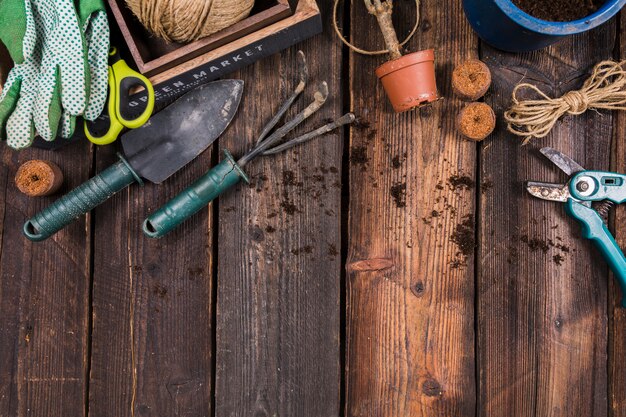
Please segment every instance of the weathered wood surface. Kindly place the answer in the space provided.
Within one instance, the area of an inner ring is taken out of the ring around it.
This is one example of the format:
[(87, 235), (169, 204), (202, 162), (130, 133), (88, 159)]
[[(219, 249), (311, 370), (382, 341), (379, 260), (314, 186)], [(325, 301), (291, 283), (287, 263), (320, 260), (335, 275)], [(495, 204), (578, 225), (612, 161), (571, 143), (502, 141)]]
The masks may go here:
[[(574, 415), (607, 416), (607, 286), (608, 270), (605, 263), (591, 245), (582, 239), (580, 226), (565, 214), (563, 205), (533, 198), (524, 191), (524, 181), (564, 182), (567, 177), (537, 151), (541, 147), (550, 146), (567, 154), (588, 169), (609, 169), (613, 131), (613, 114), (589, 112), (576, 118), (567, 118), (558, 124), (550, 136), (522, 147), (519, 140), (511, 137), (502, 122), (496, 133), (481, 149), (481, 181), (488, 181), (494, 186), (481, 195), (480, 240), (478, 256), (477, 307), (479, 382), (479, 416), (569, 416)], [(527, 54), (505, 54), (484, 46), (482, 57), (492, 69), (494, 83), (489, 101), (500, 115), (510, 104), (511, 91), (522, 79), (537, 85), (551, 96), (559, 96), (572, 89), (580, 87), (597, 61), (611, 57), (615, 42), (616, 26), (611, 23), (587, 34), (574, 37), (543, 51)]]
[[(258, 159), (245, 168), (251, 179), (251, 185), (242, 185), (219, 200), (219, 252), (217, 293), (216, 416), (335, 416), (340, 414), (340, 357), (341, 179), (343, 136), (340, 130), (318, 140), (276, 156)], [(249, 92), (243, 100), (237, 122), (221, 141), (221, 146), (240, 156), (252, 145), (263, 128), (297, 84), (296, 48), (256, 64), (239, 74), (245, 81)], [(342, 87), (339, 76), (342, 70), (341, 48), (329, 30), (301, 46), (306, 55), (310, 74), (309, 85), (288, 114), (287, 119), (311, 103), (319, 82), (327, 81), (331, 94), (325, 106), (288, 137), (304, 133), (322, 125), (325, 119), (340, 117), (343, 105)], [(328, 21), (330, 14), (329, 4), (322, 4), (324, 20)]]
[(0, 416), (85, 416), (86, 410), (89, 337), (90, 264), (91, 253), (89, 217), (82, 219), (47, 241), (39, 244), (32, 244), (22, 236), (22, 225), (27, 217), (51, 202), (54, 198), (29, 199), (19, 193), (14, 183), (14, 176), (18, 166), (28, 160), (46, 158), (62, 166), (66, 181), (63, 192), (89, 178), (92, 160), (89, 145), (82, 144), (53, 154), (44, 151), (33, 149), (17, 153), (4, 147), (0, 151), (0, 186), (2, 190), (0, 205), (0, 376)]
[[(609, 377), (609, 410), (611, 417), (626, 417), (626, 310), (621, 307), (621, 300), (625, 296), (614, 279), (611, 275), (609, 289), (609, 345), (608, 349)], [(612, 137), (614, 142), (611, 168), (617, 172), (626, 173), (626, 113), (619, 112), (614, 115), (616, 129)], [(622, 206), (617, 208), (613, 220), (616, 240), (622, 249), (626, 248), (626, 209)], [(619, 58), (626, 59), (626, 32), (622, 29), (618, 31)], [(621, 14), (618, 27), (623, 28), (626, 21), (626, 15)]]
[[(211, 414), (212, 364), (212, 346), (213, 226), (210, 206), (162, 240), (147, 239), (140, 230), (145, 217), (204, 173), (211, 164), (211, 150), (202, 155), (185, 169), (160, 186), (148, 184), (143, 188), (135, 185), (120, 193), (96, 210), (94, 232), (93, 314), (89, 410), (91, 416), (204, 416)], [(99, 151), (97, 168), (101, 171), (117, 159), (112, 151)]]
[[(476, 145), (459, 138), (455, 131), (455, 117), (462, 103), (453, 96), (449, 82), (454, 65), (477, 55), (478, 43), (463, 15), (460, 1), (423, 2), (421, 30), (408, 47), (415, 51), (436, 46), (440, 92), (446, 99), (420, 111), (398, 115), (394, 114), (373, 71), (385, 59), (350, 54), (351, 107), (362, 119), (360, 125), (350, 131), (350, 192), (347, 272), (347, 321), (346, 416), (471, 416), (475, 411), (474, 343), (474, 244)], [(372, 35), (374, 21), (360, 2), (353, 2), (351, 25), (352, 41), (369, 49), (380, 49), (380, 37)], [(398, 31), (406, 33), (414, 13), (404, 1)]]
[[(536, 151), (546, 145), (566, 152), (588, 168), (626, 171), (626, 113), (589, 113), (563, 120), (550, 137), (522, 148), (505, 130), (501, 120), (496, 134), (479, 146), (461, 139), (454, 131), (454, 117), (463, 104), (452, 93), (448, 82), (453, 66), (465, 58), (481, 56), (494, 71), (494, 87), (486, 99), (500, 113), (508, 106), (511, 88), (524, 77), (552, 95), (580, 86), (597, 60), (625, 55), (626, 36), (617, 21), (536, 53), (516, 55), (499, 52), (479, 43), (467, 24), (458, 0), (423, 3), (421, 28), (408, 49), (437, 48), (438, 83), (445, 100), (414, 113), (394, 116), (373, 71), (385, 58), (355, 56), (340, 46), (330, 27), (330, 1), (321, 2), (326, 25), (324, 34), (301, 45), (309, 60), (312, 82), (328, 80), (332, 98), (307, 127), (351, 109), (361, 118), (359, 125), (283, 155), (249, 164), (252, 186), (239, 186), (161, 241), (146, 240), (139, 230), (144, 217), (219, 160), (218, 147), (240, 156), (294, 85), (296, 47), (232, 76), (246, 80), (246, 92), (239, 114), (219, 144), (161, 186), (133, 186), (45, 243), (30, 244), (21, 235), (22, 222), (55, 198), (29, 199), (17, 192), (12, 179), (19, 164), (34, 157), (53, 159), (64, 169), (68, 190), (115, 161), (114, 149), (93, 150), (84, 143), (53, 152), (33, 149), (19, 153), (0, 149), (0, 417), (51, 416), (409, 416), (626, 416), (626, 315), (619, 305), (621, 295), (599, 253), (581, 238), (580, 227), (565, 215), (562, 205), (532, 198), (522, 189), (525, 180), (561, 181), (566, 179)], [(380, 48), (374, 19), (366, 14), (360, 1), (351, 1), (341, 23), (358, 45)], [(401, 36), (411, 27), (412, 1), (398, 1), (396, 23)], [(618, 242), (626, 248), (624, 210), (619, 209), (613, 219)], [(312, 84), (294, 110), (310, 100)]]

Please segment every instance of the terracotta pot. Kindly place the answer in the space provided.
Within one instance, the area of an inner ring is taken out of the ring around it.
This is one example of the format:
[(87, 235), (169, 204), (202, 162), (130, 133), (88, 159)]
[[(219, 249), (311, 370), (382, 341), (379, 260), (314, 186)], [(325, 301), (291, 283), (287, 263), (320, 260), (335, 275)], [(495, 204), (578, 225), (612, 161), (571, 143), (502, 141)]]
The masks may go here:
[(436, 83), (434, 59), (434, 50), (430, 49), (406, 55), (394, 60), (387, 62), (376, 69), (376, 74), (381, 80), (388, 97), (396, 112), (404, 112), (439, 99)]

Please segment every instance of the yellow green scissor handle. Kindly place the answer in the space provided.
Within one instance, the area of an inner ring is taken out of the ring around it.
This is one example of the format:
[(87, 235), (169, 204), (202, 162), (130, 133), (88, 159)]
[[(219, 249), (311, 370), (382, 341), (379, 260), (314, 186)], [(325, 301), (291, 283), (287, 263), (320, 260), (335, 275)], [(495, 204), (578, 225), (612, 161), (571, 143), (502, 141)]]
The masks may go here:
[[(85, 134), (90, 141), (97, 145), (107, 145), (115, 141), (124, 128), (135, 129), (145, 124), (151, 116), (154, 109), (155, 97), (153, 86), (146, 77), (130, 68), (120, 56), (116, 48), (111, 48), (109, 55), (109, 77), (108, 81), (109, 89), (108, 102), (102, 116), (93, 122), (85, 122)], [(137, 106), (132, 104), (129, 99), (131, 90), (138, 87), (143, 87), (146, 91), (146, 104), (141, 114), (137, 115)]]

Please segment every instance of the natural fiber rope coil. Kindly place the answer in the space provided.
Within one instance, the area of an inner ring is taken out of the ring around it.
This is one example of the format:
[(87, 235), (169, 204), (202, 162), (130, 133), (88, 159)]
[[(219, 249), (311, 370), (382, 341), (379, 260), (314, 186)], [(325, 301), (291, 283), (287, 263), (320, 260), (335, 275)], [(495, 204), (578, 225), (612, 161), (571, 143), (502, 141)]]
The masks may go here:
[(139, 20), (151, 33), (168, 41), (185, 42), (190, 42), (210, 35), (234, 24), (246, 18), (249, 14), (254, 4), (254, 0), (125, 0), (129, 8)]
[[(590, 109), (621, 110), (626, 110), (626, 72), (624, 68), (626, 61), (617, 62), (613, 61), (602, 61), (594, 67), (592, 75), (585, 82), (581, 90), (573, 90), (558, 98), (551, 98), (534, 85), (526, 83), (519, 84), (515, 88), (512, 95), (513, 105), (504, 115), (509, 131), (514, 134), (523, 137), (525, 143), (534, 138), (541, 138), (547, 136), (560, 118), (566, 114), (579, 115)], [(521, 89), (530, 89), (542, 98), (541, 99), (527, 100), (519, 100), (517, 96)]]

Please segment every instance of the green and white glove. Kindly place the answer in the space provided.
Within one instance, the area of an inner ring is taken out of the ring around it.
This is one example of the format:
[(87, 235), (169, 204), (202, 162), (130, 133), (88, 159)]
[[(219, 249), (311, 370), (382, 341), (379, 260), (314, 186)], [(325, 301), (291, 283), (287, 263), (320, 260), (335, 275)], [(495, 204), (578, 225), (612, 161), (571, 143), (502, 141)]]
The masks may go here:
[[(55, 139), (62, 113), (75, 117), (82, 115), (87, 107), (89, 80), (89, 68), (86, 62), (86, 56), (82, 30), (74, 5), (73, 0), (31, 0), (34, 6), (35, 20), (42, 35), (42, 60), (39, 79), (39, 88), (34, 115), (35, 127), (40, 136), (45, 140), (50, 141)], [(61, 136), (68, 137), (73, 133), (72, 126), (63, 125), (64, 129)]]
[(109, 30), (104, 6), (101, 0), (77, 0), (76, 9), (73, 0), (1, 0), (0, 5), (0, 38), (7, 46), (16, 64), (10, 73), (0, 96), (0, 134), (12, 148), (21, 149), (31, 145), (36, 130), (44, 140), (54, 140), (57, 135), (57, 129), (61, 126), (61, 136), (70, 137), (73, 133), (77, 116), (93, 119), (97, 118), (105, 105), (107, 94), (108, 69)]
[(105, 7), (103, 0), (79, 0), (77, 6), (77, 10), (86, 43), (87, 53), (87, 61), (89, 66), (90, 76), (90, 84), (88, 100), (88, 104), (83, 117), (87, 120), (92, 121), (101, 115), (107, 100), (108, 88), (108, 64), (110, 44), (110, 31)]
[[(100, 0), (81, 0), (76, 2), (76, 9), (83, 32), (86, 45), (86, 60), (89, 67), (90, 80), (88, 102), (82, 118), (91, 121), (97, 119), (103, 111), (108, 96), (108, 62), (110, 43), (110, 31), (104, 3)], [(73, 134), (75, 123), (75, 117), (64, 111), (61, 123), (61, 136), (65, 138), (69, 137)]]
[(15, 65), (8, 75), (7, 79), (0, 95), (0, 139), (10, 136), (15, 139), (10, 144), (17, 148), (26, 146), (31, 142), (34, 135), (34, 128), (32, 112), (37, 94), (39, 70), (41, 59), (40, 51), (37, 47), (37, 35), (30, 2), (22, 0), (7, 0), (0, 2), (0, 38), (7, 48)]

